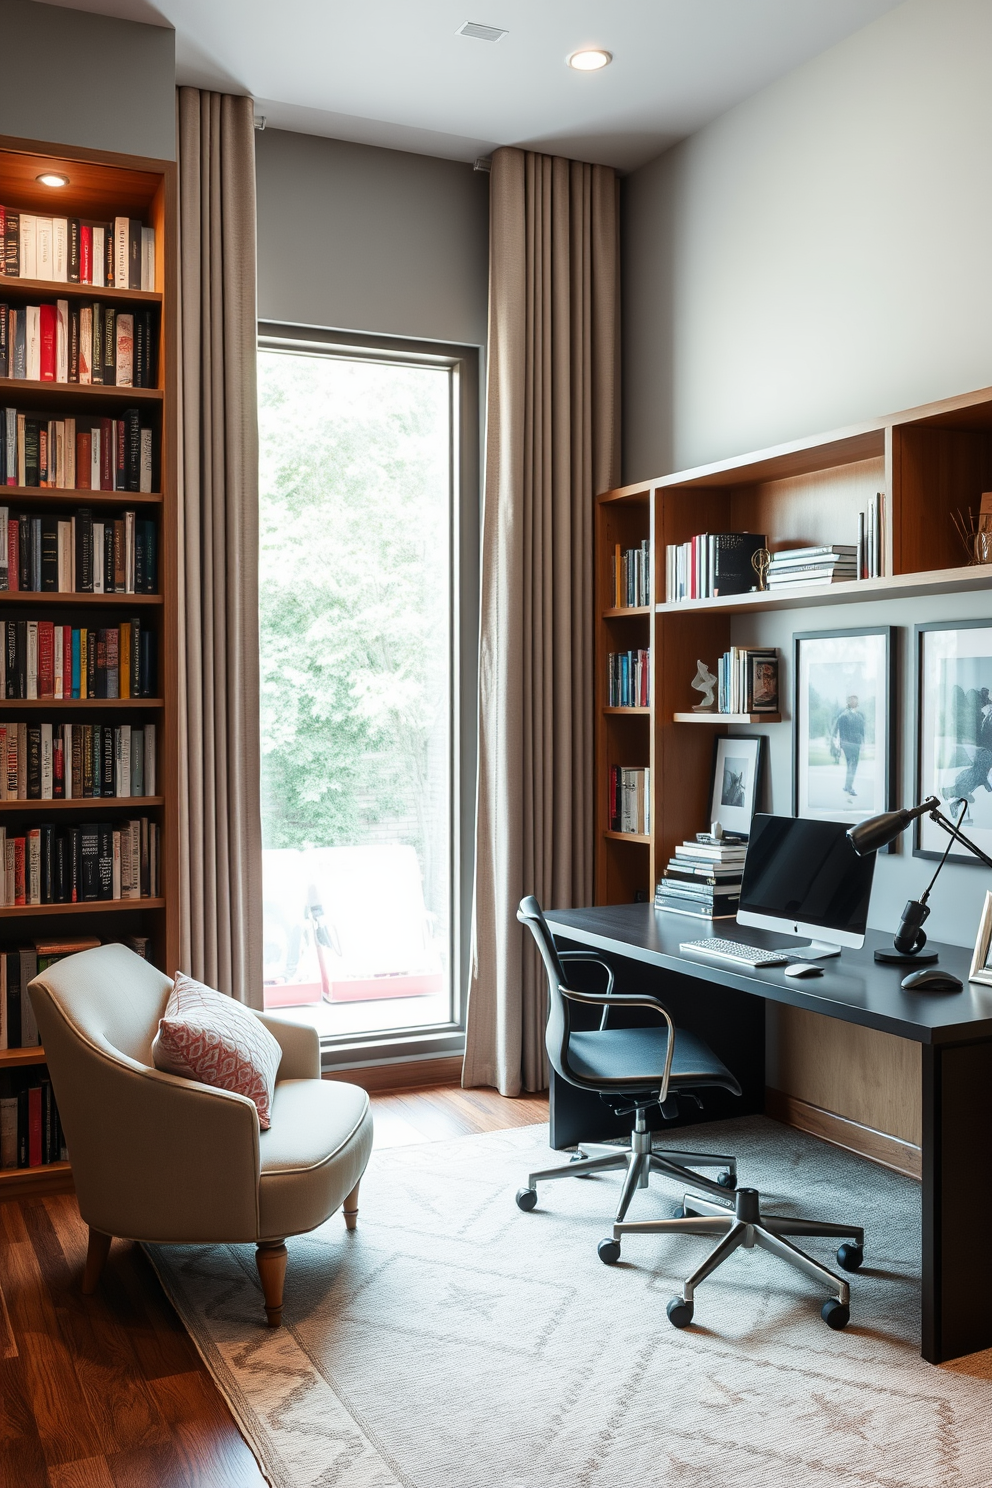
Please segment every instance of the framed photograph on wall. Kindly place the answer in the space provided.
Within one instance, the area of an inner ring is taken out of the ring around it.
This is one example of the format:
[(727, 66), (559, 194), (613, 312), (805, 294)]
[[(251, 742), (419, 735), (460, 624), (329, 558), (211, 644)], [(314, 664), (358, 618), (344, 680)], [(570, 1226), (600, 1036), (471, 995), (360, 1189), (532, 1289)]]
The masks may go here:
[[(964, 809), (961, 827), (985, 853), (992, 853), (992, 624), (988, 620), (927, 623), (917, 626), (917, 783), (919, 800), (934, 794), (940, 799), (947, 815), (956, 821)], [(917, 823), (914, 854), (935, 859), (943, 853), (948, 839), (941, 829), (926, 818)], [(953, 841), (949, 853), (950, 860), (977, 865), (979, 861)]]
[(724, 736), (716, 739), (709, 819), (708, 825), (718, 821), (725, 831), (744, 836), (749, 835), (760, 788), (765, 740), (763, 736), (746, 737)]
[(794, 634), (793, 768), (793, 813), (798, 817), (855, 823), (893, 808), (895, 726), (893, 676), (894, 627), (882, 627)]

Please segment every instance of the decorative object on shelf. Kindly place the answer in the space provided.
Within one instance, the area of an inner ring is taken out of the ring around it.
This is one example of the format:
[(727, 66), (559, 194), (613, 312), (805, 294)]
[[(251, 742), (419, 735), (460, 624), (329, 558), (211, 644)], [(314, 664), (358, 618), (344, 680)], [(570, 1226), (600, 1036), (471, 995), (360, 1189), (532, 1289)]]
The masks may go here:
[(712, 674), (703, 661), (697, 660), (697, 672), (691, 684), (692, 688), (700, 692), (703, 698), (701, 703), (694, 705), (693, 711), (700, 712), (711, 711), (715, 706), (714, 691), (717, 684), (717, 677)]
[[(983, 853), (992, 854), (992, 625), (986, 620), (960, 621), (936, 622), (917, 625), (917, 694), (916, 787), (918, 799), (934, 796), (956, 815), (963, 805), (962, 823)], [(914, 855), (935, 858), (945, 850), (939, 823), (930, 817), (918, 817)], [(971, 844), (952, 844), (951, 861), (971, 862)]]
[(992, 892), (987, 892), (980, 920), (969, 976), (969, 981), (992, 987)]
[(983, 565), (992, 561), (992, 493), (983, 493), (980, 511), (977, 517), (969, 506), (966, 513), (959, 508), (950, 514), (966, 556), (968, 566)]
[(751, 564), (757, 578), (756, 588), (760, 592), (766, 591), (768, 587), (768, 573), (772, 555), (767, 547), (763, 546), (751, 554)]
[(840, 631), (795, 633), (794, 638), (793, 814), (803, 818), (856, 823), (891, 808), (895, 775), (893, 759), (896, 733), (891, 683), (894, 628), (888, 626)]
[(748, 837), (760, 787), (765, 740), (761, 735), (754, 737), (724, 736), (715, 741), (714, 759), (709, 816), (712, 822), (719, 821), (725, 832), (740, 838)]
[[(925, 815), (951, 838), (941, 855), (937, 868), (919, 900), (907, 902), (903, 910), (899, 928), (895, 934), (893, 951), (875, 950), (875, 961), (897, 964), (933, 964), (939, 959), (936, 953), (921, 954), (928, 938), (922, 928), (930, 913), (929, 896), (955, 842), (991, 869), (992, 859), (959, 829), (964, 813), (963, 806), (956, 822), (950, 821), (940, 809), (941, 803), (933, 794), (915, 807), (883, 813), (850, 828), (847, 835), (858, 857), (864, 857), (891, 844), (914, 822), (919, 823)], [(961, 982), (948, 973), (941, 986), (934, 985), (934, 990), (960, 989)], [(901, 985), (911, 988), (918, 984), (907, 979)]]

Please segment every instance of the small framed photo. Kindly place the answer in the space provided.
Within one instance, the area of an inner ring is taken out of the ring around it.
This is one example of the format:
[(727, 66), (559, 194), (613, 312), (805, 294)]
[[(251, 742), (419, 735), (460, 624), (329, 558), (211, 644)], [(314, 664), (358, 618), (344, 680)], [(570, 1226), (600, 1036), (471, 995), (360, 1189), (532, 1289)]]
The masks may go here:
[(793, 812), (796, 817), (855, 823), (893, 808), (895, 724), (892, 678), (893, 630), (892, 626), (839, 631), (794, 634), (793, 771)]
[[(937, 795), (946, 814), (986, 853), (992, 853), (992, 625), (988, 620), (926, 623), (917, 626), (917, 799)], [(942, 829), (927, 818), (917, 823), (914, 855), (932, 858), (942, 856), (948, 840)], [(949, 859), (976, 865), (979, 861), (953, 840)]]
[(969, 981), (992, 987), (992, 892), (987, 892), (981, 917), (969, 977)]
[(760, 787), (765, 741), (763, 736), (746, 737), (724, 736), (716, 739), (710, 808), (708, 825), (718, 820), (725, 831), (747, 837), (750, 831)]

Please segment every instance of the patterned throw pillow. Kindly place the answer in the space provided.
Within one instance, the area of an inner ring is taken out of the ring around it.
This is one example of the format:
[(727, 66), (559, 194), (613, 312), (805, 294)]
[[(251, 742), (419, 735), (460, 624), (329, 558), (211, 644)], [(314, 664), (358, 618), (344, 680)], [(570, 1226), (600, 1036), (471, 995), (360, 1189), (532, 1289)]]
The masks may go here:
[(153, 1063), (159, 1070), (248, 1096), (256, 1105), (261, 1130), (268, 1129), (275, 1080), (282, 1052), (277, 1040), (253, 1013), (235, 1000), (178, 972), (152, 1047)]

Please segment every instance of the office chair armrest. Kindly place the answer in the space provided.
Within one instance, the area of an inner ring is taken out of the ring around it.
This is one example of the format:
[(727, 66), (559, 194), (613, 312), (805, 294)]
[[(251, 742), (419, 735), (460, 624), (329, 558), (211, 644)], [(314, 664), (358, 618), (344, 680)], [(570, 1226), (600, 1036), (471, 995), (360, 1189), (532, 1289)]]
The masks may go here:
[(603, 1005), (604, 1012), (600, 1027), (604, 1026), (609, 1008), (614, 1006), (650, 1008), (659, 1014), (664, 1020), (668, 1033), (666, 1056), (658, 1103), (662, 1105), (667, 1098), (675, 1040), (675, 1026), (667, 1009), (661, 1001), (645, 993), (618, 994), (610, 992), (598, 994), (582, 992), (559, 986), (562, 996), (572, 1001), (592, 1005)]
[[(612, 968), (600, 957), (585, 951), (558, 951), (559, 959), (563, 962), (588, 962), (602, 967), (607, 973), (608, 981), (605, 995), (609, 997), (613, 994), (614, 976)], [(602, 1031), (606, 1026), (609, 1014), (609, 1007), (604, 1005), (599, 1027)]]

